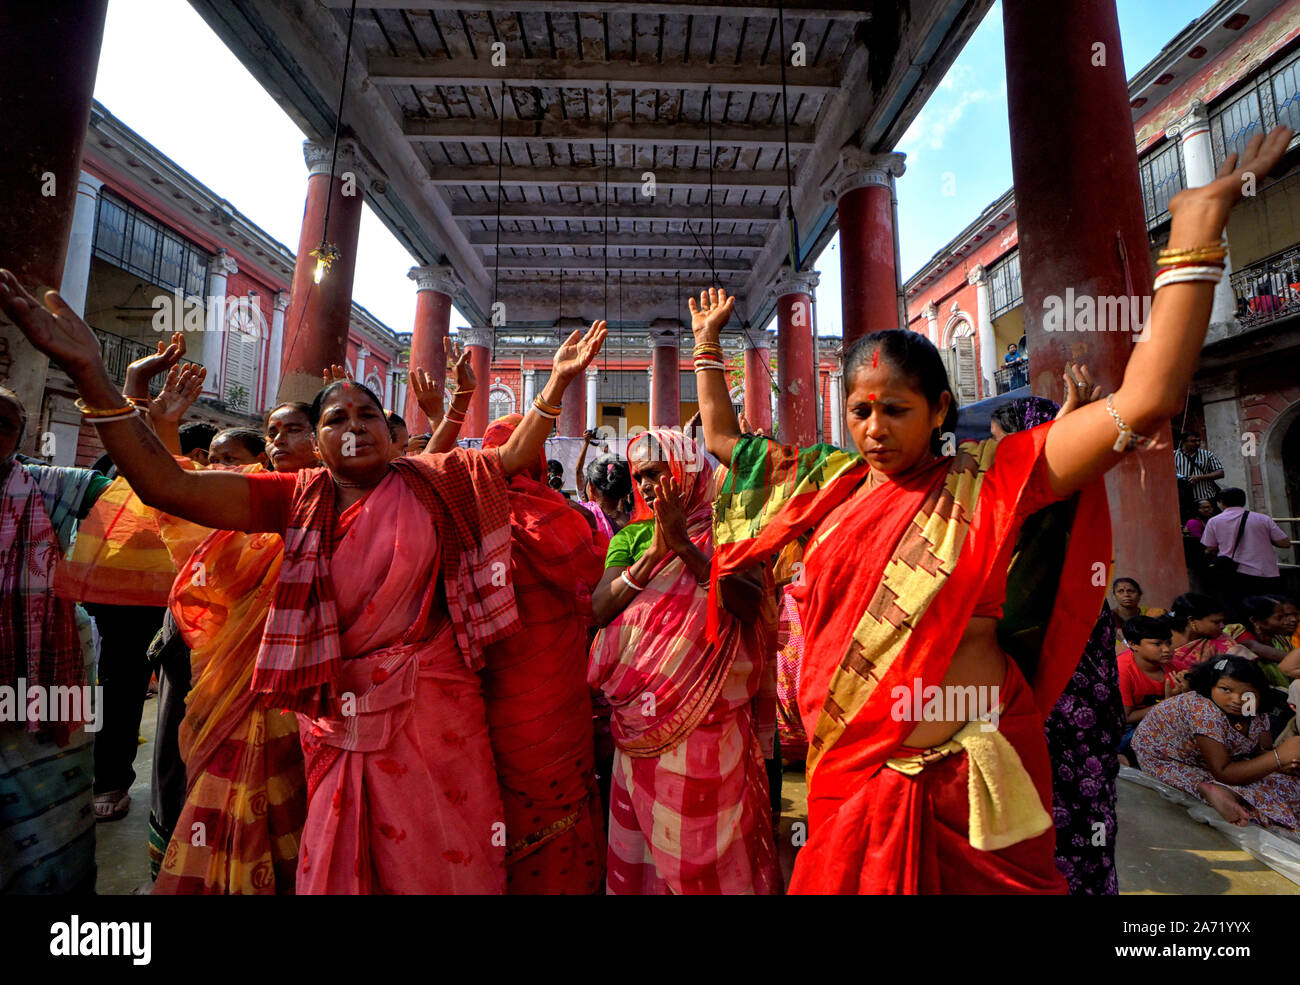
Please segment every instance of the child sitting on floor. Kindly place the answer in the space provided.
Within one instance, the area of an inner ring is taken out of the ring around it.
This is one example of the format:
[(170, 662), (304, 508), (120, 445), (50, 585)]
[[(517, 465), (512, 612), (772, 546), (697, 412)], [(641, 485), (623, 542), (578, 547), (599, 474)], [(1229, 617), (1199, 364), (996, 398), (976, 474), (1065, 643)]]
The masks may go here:
[(1296, 830), (1300, 825), (1300, 738), (1291, 738), (1274, 747), (1263, 702), (1270, 690), (1255, 662), (1234, 655), (1206, 661), (1186, 674), (1190, 691), (1162, 701), (1148, 711), (1138, 725), (1131, 744), (1143, 771), (1170, 785), (1206, 800), (1228, 822), (1244, 826), (1250, 821)]
[(1126, 727), (1119, 750), (1121, 764), (1129, 765), (1132, 758), (1131, 741), (1137, 725), (1160, 700), (1185, 692), (1188, 688), (1183, 671), (1174, 671), (1169, 666), (1174, 654), (1171, 629), (1165, 621), (1140, 614), (1128, 620), (1123, 627), (1124, 638), (1131, 643), (1131, 649), (1124, 650), (1117, 658), (1120, 694), (1126, 717)]

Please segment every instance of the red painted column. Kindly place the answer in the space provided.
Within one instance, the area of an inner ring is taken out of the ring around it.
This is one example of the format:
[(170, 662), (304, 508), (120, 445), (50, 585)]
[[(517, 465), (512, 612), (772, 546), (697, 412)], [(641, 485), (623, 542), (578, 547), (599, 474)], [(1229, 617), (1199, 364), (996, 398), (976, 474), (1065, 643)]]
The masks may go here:
[[(108, 0), (56, 0), (39, 4), (9, 3), (0, 5), (0, 33), (5, 57), (0, 60), (0, 87), (4, 108), (0, 115), (0, 201), (0, 265), (13, 270), (24, 287), (38, 295), (60, 286), (77, 197), (83, 144), (90, 117), (91, 102)], [(15, 392), (27, 411), (28, 421), (22, 452), (35, 453), (43, 430), (42, 408), (48, 362), (4, 316), (0, 316), (0, 382)]]
[(482, 438), (489, 423), (489, 403), (491, 359), (494, 332), (491, 326), (461, 329), (458, 340), (463, 343), (470, 353), (471, 364), (476, 380), (476, 387), (471, 399), (465, 423), (461, 428), (460, 436), (467, 438)]
[(750, 428), (770, 435), (772, 431), (772, 375), (770, 367), (771, 339), (766, 331), (749, 330), (743, 334), (744, 356), (744, 411)]
[(894, 180), (905, 172), (904, 155), (896, 152), (873, 155), (859, 148), (849, 147), (842, 150), (839, 164), (831, 179), (830, 192), (837, 201), (840, 242), (843, 327), (843, 343), (846, 348), (859, 338), (873, 331), (901, 327), (906, 324), (899, 277)]
[[(1066, 360), (1086, 363), (1105, 394), (1118, 389), (1136, 334), (1124, 331), (1068, 331), (1072, 323), (1044, 325), (1048, 298), (1093, 297), (1147, 295), (1153, 279), (1139, 183), (1129, 98), (1114, 0), (1047, 5), (1035, 0), (1004, 0), (1003, 11), (1013, 172), (1017, 210), (1026, 339), (1034, 394), (1062, 400), (1062, 370)], [(1163, 605), (1187, 587), (1171, 449), (1158, 452), (1132, 452), (1107, 474), (1117, 575), (1136, 577), (1153, 603)]]
[[(285, 338), (278, 401), (311, 401), (321, 386), (321, 374), (328, 365), (346, 363), (347, 345), (359, 227), (363, 203), (363, 177), (352, 145), (341, 144), (334, 179), (330, 179), (331, 147), (304, 142), (304, 153), (309, 169), (308, 190), (291, 291), (291, 298), (285, 321)], [(340, 255), (317, 284), (314, 279), (317, 259), (309, 254), (321, 244), (323, 231), (327, 240), (339, 249)], [(326, 202), (330, 201), (328, 230), (323, 230)]]
[(812, 331), (812, 292), (819, 280), (816, 273), (808, 272), (786, 276), (777, 286), (777, 307), (778, 329), (777, 336), (779, 440), (783, 443), (803, 446), (817, 443), (817, 422), (816, 359)]
[[(422, 369), (441, 382), (446, 383), (446, 363), (444, 341), (448, 335), (453, 296), (457, 293), (460, 284), (449, 266), (442, 265), (429, 265), (411, 268), (407, 275), (417, 283), (417, 297), (409, 367)], [(414, 393), (408, 386), (405, 405), (399, 412), (407, 422), (409, 433), (414, 435), (432, 431), (431, 423), (420, 409)]]
[(650, 427), (681, 428), (680, 345), (677, 329), (652, 329), (651, 391), (650, 398)]
[[(557, 435), (567, 437), (581, 437), (586, 429), (586, 387), (585, 374), (580, 374), (568, 384), (561, 401), (561, 413), (557, 423)], [(557, 323), (557, 334), (560, 342), (576, 329), (585, 331), (590, 325), (579, 318), (561, 318)]]

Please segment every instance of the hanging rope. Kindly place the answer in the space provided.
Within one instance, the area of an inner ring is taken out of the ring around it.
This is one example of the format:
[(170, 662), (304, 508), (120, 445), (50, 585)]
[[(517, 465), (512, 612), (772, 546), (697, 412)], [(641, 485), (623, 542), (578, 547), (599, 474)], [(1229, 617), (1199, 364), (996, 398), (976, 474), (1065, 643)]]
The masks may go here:
[(489, 320), (489, 325), (492, 335), (490, 360), (495, 361), (495, 304), (500, 301), (499, 290), (499, 278), (501, 253), (502, 201), (503, 189), (502, 180), (503, 166), (506, 84), (504, 79), (501, 84), (499, 115), (499, 128), (496, 209), (495, 259), (493, 293), (494, 310)]
[(791, 271), (796, 272), (800, 269), (801, 259), (797, 220), (793, 205), (792, 178), (792, 166), (790, 146), (790, 128), (786, 74), (786, 60), (788, 56), (788, 50), (785, 43), (783, 0), (778, 0), (778, 20), (780, 33), (781, 55), (781, 90), (783, 113), (783, 131), (786, 178), (786, 208), (788, 227)]

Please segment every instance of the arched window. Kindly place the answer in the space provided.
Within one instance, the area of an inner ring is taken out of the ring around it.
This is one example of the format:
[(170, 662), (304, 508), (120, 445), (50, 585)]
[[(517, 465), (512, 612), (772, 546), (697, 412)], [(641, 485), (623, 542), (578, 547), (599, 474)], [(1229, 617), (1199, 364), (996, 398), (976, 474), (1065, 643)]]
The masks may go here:
[(365, 381), (365, 386), (378, 396), (381, 402), (384, 402), (386, 397), (384, 385), (380, 376), (376, 373), (372, 372), (367, 377)]
[(943, 335), (945, 343), (941, 350), (948, 372), (951, 385), (960, 405), (966, 405), (979, 400), (979, 388), (975, 346), (976, 340), (973, 325), (965, 312), (956, 312), (945, 328)]
[(491, 387), (489, 394), (489, 420), (493, 421), (515, 412), (515, 397), (513, 392), (509, 387), (495, 382)]

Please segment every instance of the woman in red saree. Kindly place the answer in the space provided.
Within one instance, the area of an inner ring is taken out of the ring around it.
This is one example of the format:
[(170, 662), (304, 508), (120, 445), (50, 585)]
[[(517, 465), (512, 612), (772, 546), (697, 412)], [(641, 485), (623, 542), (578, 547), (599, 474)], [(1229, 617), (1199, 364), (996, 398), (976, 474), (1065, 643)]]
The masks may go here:
[[(600, 891), (604, 873), (604, 826), (594, 772), (593, 728), (586, 672), (592, 591), (603, 573), (606, 538), (593, 532), (582, 512), (545, 483), (547, 461), (541, 452), (531, 466), (510, 478), (508, 489), (512, 545), (510, 574), (523, 630), (488, 647), (482, 676), (489, 731), (505, 816), (507, 839), (507, 891), (511, 894), (590, 894)], [(514, 413), (491, 424), (483, 436), (485, 450), (505, 444), (523, 419)]]
[[(858, 455), (823, 446), (801, 449), (739, 434), (717, 341), (733, 302), (715, 289), (691, 301), (703, 422), (709, 450), (732, 468), (717, 507), (715, 573), (721, 575), (764, 557), (811, 530), (799, 603), (807, 641), (799, 701), (809, 737), (809, 839), (796, 862), (791, 892), (1065, 892), (1065, 882), (1053, 865), (1050, 770), (1042, 727), (1093, 626), (1105, 586), (1093, 586), (1092, 570), (1110, 562), (1109, 528), (1100, 478), (1129, 450), (1135, 434), (1154, 432), (1181, 408), (1208, 322), (1215, 272), (1203, 265), (1167, 279), (1156, 295), (1144, 340), (1134, 347), (1119, 388), (1104, 402), (1090, 403), (1061, 420), (993, 441), (952, 447), (954, 401), (941, 359), (929, 340), (908, 331), (873, 332), (846, 354), (847, 421)], [(1070, 538), (1062, 569), (1041, 574), (1058, 582), (1046, 631), (1014, 661), (1003, 648), (1026, 641), (999, 637), (999, 618), (1021, 600), (1007, 597), (1006, 574), (1018, 529), (1042, 505), (1077, 494), (1073, 525), (1087, 534)], [(1250, 142), (1239, 171), (1233, 154), (1212, 184), (1182, 192), (1171, 203), (1170, 249), (1221, 264), (1221, 232), (1246, 170), (1266, 174), (1280, 159), (1291, 132), (1281, 127)]]
[(728, 600), (745, 618), (723, 612), (715, 643), (704, 640), (708, 599), (705, 585), (712, 546), (710, 516), (714, 493), (713, 475), (697, 443), (677, 432), (656, 429), (639, 436), (628, 448), (636, 507), (630, 522), (611, 543), (606, 570), (595, 598), (597, 623), (607, 623), (593, 642), (587, 682), (601, 690), (612, 708), (611, 729), (616, 744), (610, 805), (607, 892), (611, 894), (720, 893), (772, 894), (780, 892), (761, 734), (775, 728), (775, 667), (770, 657), (777, 614), (770, 576), (748, 593), (748, 606)]
[(289, 475), (183, 471), (125, 401), (102, 363), (94, 333), (53, 291), (42, 308), (8, 271), (0, 271), (0, 305), (37, 347), (59, 363), (75, 382), (108, 451), (144, 503), (213, 529), (282, 533), (284, 553), (251, 683), (271, 707), (298, 711), (308, 785), (307, 815), (295, 878), (298, 893), (499, 893), (505, 889), (505, 832), (477, 670), (486, 646), (519, 630), (518, 612), (508, 578), (510, 547), (506, 479), (537, 460), (565, 387), (598, 353), (607, 328), (596, 322), (585, 336), (576, 331), (558, 349), (548, 386), (509, 442), (498, 449), (390, 460), (392, 436), (379, 399), (364, 387), (341, 380), (318, 393), (311, 414), (316, 446), (325, 467)]

